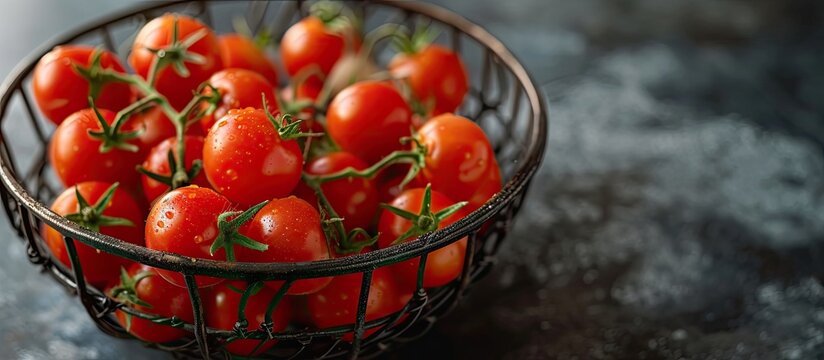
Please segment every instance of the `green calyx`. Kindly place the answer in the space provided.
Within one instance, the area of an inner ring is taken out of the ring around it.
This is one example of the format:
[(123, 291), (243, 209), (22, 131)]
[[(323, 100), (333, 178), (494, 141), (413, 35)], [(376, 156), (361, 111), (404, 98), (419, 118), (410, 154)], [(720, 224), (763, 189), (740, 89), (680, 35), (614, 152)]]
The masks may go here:
[[(182, 77), (188, 77), (190, 73), (186, 66), (186, 63), (201, 64), (205, 64), (207, 59), (202, 55), (189, 51), (189, 48), (208, 34), (208, 29), (201, 29), (189, 35), (186, 39), (179, 40), (179, 32), (178, 20), (175, 16), (173, 23), (171, 44), (164, 48), (145, 48), (156, 55), (152, 67), (160, 69), (171, 65), (175, 72)], [(150, 71), (150, 77), (148, 81), (150, 85), (154, 84), (156, 71)]]
[(352, 11), (341, 3), (332, 1), (320, 1), (313, 4), (310, 8), (310, 14), (321, 21), (327, 29), (337, 33), (344, 33), (360, 30), (360, 23)]
[(86, 67), (73, 63), (72, 66), (75, 71), (84, 78), (85, 78), (89, 85), (89, 92), (88, 96), (93, 99), (97, 99), (104, 85), (110, 82), (114, 82), (119, 81), (117, 77), (113, 76), (110, 72), (103, 69), (101, 62), (103, 52), (102, 48), (97, 47), (93, 52), (90, 65)]
[(278, 133), (282, 140), (292, 140), (300, 138), (324, 136), (324, 134), (320, 133), (309, 133), (303, 132), (300, 125), (301, 125), (302, 120), (293, 118), (291, 114), (287, 113), (283, 113), (276, 117), (268, 109), (268, 103), (264, 93), (262, 93), (262, 104), (264, 112), (266, 113), (267, 117)]
[(421, 51), (432, 43), (440, 34), (429, 27), (423, 27), (419, 26), (411, 35), (406, 31), (399, 31), (394, 34), (393, 44), (397, 51), (407, 54), (415, 54)]
[[(140, 299), (137, 293), (137, 284), (144, 279), (156, 275), (148, 271), (142, 271), (138, 273), (133, 277), (130, 276), (125, 268), (121, 267), (120, 276), (120, 284), (109, 291), (109, 296), (116, 301), (127, 306), (140, 306), (144, 308), (152, 308), (152, 305)], [(132, 315), (126, 312), (126, 331), (130, 330), (131, 326)]]
[(210, 255), (214, 255), (221, 247), (225, 252), (227, 261), (233, 262), (236, 261), (234, 253), (234, 246), (236, 245), (259, 251), (267, 251), (268, 245), (261, 243), (243, 235), (238, 232), (239, 228), (257, 214), (258, 211), (266, 205), (269, 201), (264, 201), (244, 211), (231, 211), (222, 213), (218, 217), (218, 229), (219, 233), (217, 237), (210, 247)]
[(99, 232), (101, 227), (120, 226), (135, 226), (132, 222), (127, 219), (103, 215), (104, 210), (108, 207), (119, 184), (114, 182), (106, 191), (103, 195), (94, 205), (90, 205), (86, 199), (81, 194), (75, 185), (75, 194), (79, 207), (78, 212), (67, 215), (64, 217), (86, 229)]
[(405, 240), (418, 237), (426, 233), (432, 232), (438, 229), (440, 222), (452, 215), (469, 203), (465, 201), (456, 203), (439, 211), (435, 212), (431, 211), (431, 184), (428, 184), (425, 189), (421, 205), (421, 210), (417, 214), (386, 204), (381, 204), (381, 207), (402, 218), (411, 221), (411, 227), (392, 242), (392, 245), (403, 243)]
[[(127, 141), (137, 138), (140, 134), (140, 130), (125, 132), (121, 132), (121, 128), (125, 120), (120, 120), (126, 118), (131, 114), (121, 115), (122, 111), (118, 114), (116, 120), (110, 126), (95, 105), (92, 98), (89, 98), (90, 106), (94, 112), (101, 130), (97, 131), (93, 130), (88, 130), (88, 136), (101, 142), (99, 149), (100, 153), (106, 153), (114, 149), (119, 149), (131, 152), (137, 152), (139, 147)], [(132, 106), (128, 108), (132, 112), (136, 110), (131, 110)], [(142, 103), (138, 102), (133, 105)]]

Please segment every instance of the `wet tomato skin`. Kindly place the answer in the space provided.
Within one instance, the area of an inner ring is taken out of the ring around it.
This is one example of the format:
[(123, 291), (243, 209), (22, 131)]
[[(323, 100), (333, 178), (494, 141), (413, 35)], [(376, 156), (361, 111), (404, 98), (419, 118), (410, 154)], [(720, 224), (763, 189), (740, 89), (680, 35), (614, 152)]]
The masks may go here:
[[(152, 149), (143, 164), (143, 168), (158, 175), (169, 176), (171, 172), (168, 160), (168, 154), (171, 150), (177, 159), (177, 138), (169, 138), (159, 144)], [(185, 169), (191, 169), (192, 165), (195, 160), (201, 159), (203, 150), (203, 137), (198, 136), (184, 135), (185, 151)], [(169, 186), (163, 183), (150, 178), (145, 175), (141, 175), (141, 182), (143, 191), (147, 200), (151, 202), (159, 197), (164, 193), (169, 190)], [(201, 170), (193, 179), (190, 179), (190, 183), (202, 187), (210, 188), (210, 186), (205, 176)]]
[[(208, 82), (218, 90), (221, 96), (218, 106), (212, 114), (205, 116), (199, 121), (204, 133), (208, 132), (217, 120), (226, 115), (229, 110), (250, 107), (262, 109), (263, 105), (262, 96), (266, 97), (267, 108), (270, 113), (274, 114), (278, 112), (276, 100), (274, 96), (275, 88), (262, 75), (246, 69), (234, 68), (229, 68), (220, 71), (211, 76)], [(205, 89), (204, 93), (211, 93), (210, 89)]]
[(455, 111), (461, 104), (468, 91), (469, 83), (465, 67), (458, 54), (440, 45), (432, 44), (416, 53), (410, 54), (400, 53), (390, 62), (389, 69), (391, 74), (395, 77), (406, 81), (415, 97), (425, 107), (431, 107), (431, 115), (433, 116)]

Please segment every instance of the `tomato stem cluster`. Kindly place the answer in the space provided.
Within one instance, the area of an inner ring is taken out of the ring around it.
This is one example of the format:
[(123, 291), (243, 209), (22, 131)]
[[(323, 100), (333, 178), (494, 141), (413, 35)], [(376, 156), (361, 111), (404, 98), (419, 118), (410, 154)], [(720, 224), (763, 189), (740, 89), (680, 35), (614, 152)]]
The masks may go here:
[[(137, 284), (144, 279), (156, 275), (148, 271), (141, 271), (132, 277), (125, 268), (121, 267), (120, 280), (120, 284), (109, 291), (109, 296), (118, 302), (127, 306), (136, 305), (146, 308), (152, 308), (152, 305), (139, 298), (137, 292)], [(131, 326), (131, 314), (126, 313), (126, 331), (130, 330)]]
[[(224, 249), (227, 261), (235, 262), (234, 245), (240, 246), (259, 251), (264, 251), (268, 249), (268, 245), (261, 243), (243, 235), (238, 232), (239, 228), (254, 217), (260, 209), (266, 205), (269, 201), (264, 201), (244, 211), (230, 211), (222, 213), (218, 217), (218, 229), (219, 233), (217, 237), (210, 247), (210, 255), (214, 255), (220, 248)], [(235, 217), (231, 220), (227, 220), (231, 217)]]
[(468, 204), (466, 201), (456, 203), (437, 212), (432, 212), (431, 207), (432, 195), (431, 184), (428, 184), (425, 189), (421, 205), (421, 209), (418, 214), (415, 214), (388, 204), (381, 204), (381, 207), (402, 218), (409, 220), (413, 224), (410, 228), (391, 243), (394, 245), (401, 243), (410, 238), (417, 237), (423, 234), (437, 230), (440, 222), (452, 215)]
[(75, 185), (75, 194), (78, 205), (78, 212), (65, 215), (65, 218), (76, 223), (86, 229), (99, 232), (101, 226), (134, 226), (134, 224), (128, 219), (103, 215), (104, 210), (109, 206), (119, 183), (115, 183), (110, 186), (94, 205), (90, 205), (86, 199), (81, 194)]

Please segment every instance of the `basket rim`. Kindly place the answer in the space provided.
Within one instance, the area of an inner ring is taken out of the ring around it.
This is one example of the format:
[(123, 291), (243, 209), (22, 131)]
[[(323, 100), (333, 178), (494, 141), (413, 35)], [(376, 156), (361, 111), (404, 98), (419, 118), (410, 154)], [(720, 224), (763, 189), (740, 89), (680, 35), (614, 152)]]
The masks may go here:
[[(373, 0), (374, 3), (429, 17), (457, 30), (472, 38), (495, 55), (512, 73), (517, 81), (513, 86), (521, 86), (532, 111), (532, 125), (529, 130), (524, 156), (511, 179), (503, 185), (502, 190), (472, 213), (447, 227), (421, 236), (418, 240), (366, 253), (325, 260), (290, 263), (254, 263), (232, 262), (195, 258), (146, 248), (106, 235), (84, 229), (52, 211), (49, 207), (32, 196), (15, 176), (11, 165), (0, 155), (0, 179), (13, 198), (47, 225), (55, 228), (61, 233), (92, 247), (154, 267), (194, 275), (208, 275), (231, 279), (257, 279), (276, 280), (311, 278), (370, 271), (379, 267), (417, 257), (456, 241), (491, 218), (527, 186), (544, 156), (548, 127), (548, 119), (544, 97), (524, 67), (503, 43), (483, 28), (452, 11), (437, 5), (419, 2), (400, 2), (388, 0)], [(56, 46), (68, 43), (90, 33), (133, 16), (166, 7), (190, 3), (201, 3), (201, 0), (176, 0), (157, 4), (133, 6), (75, 28), (43, 43), (21, 60), (7, 76), (0, 87), (0, 121), (5, 118), (9, 102), (17, 90), (23, 91), (23, 81), (33, 69), (39, 59)]]

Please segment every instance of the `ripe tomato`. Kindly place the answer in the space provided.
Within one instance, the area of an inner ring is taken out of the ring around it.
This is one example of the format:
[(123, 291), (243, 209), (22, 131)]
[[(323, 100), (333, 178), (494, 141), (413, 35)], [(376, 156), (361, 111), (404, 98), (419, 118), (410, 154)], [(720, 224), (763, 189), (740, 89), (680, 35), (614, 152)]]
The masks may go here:
[[(90, 46), (76, 45), (66, 45), (57, 47), (40, 59), (34, 70), (32, 82), (33, 95), (38, 107), (45, 116), (54, 123), (59, 125), (66, 117), (75, 112), (89, 107), (88, 97), (91, 95), (88, 80), (79, 74), (72, 65), (87, 67), (91, 65), (95, 48)], [(130, 86), (124, 83), (111, 82), (102, 86), (95, 102), (97, 107), (118, 111), (130, 104), (131, 92)], [(100, 59), (100, 64), (102, 68), (124, 73), (124, 68), (113, 53), (103, 50)]]
[[(292, 26), (284, 33), (280, 46), (280, 53), (286, 70), (289, 75), (294, 76), (313, 65), (317, 66), (321, 74), (327, 75), (348, 48), (354, 51), (360, 47), (360, 41), (354, 36), (350, 36), (351, 41), (341, 32), (336, 32), (330, 29), (318, 18), (314, 16), (308, 16)], [(348, 41), (354, 42), (347, 45)]]
[[(128, 189), (136, 189), (139, 181), (139, 173), (134, 169), (142, 160), (140, 153), (114, 148), (105, 153), (100, 152), (101, 141), (90, 136), (89, 131), (100, 131), (101, 127), (93, 110), (85, 109), (72, 114), (64, 122), (59, 125), (53, 134), (49, 146), (49, 153), (50, 163), (64, 185), (69, 186), (85, 181), (120, 182), (122, 186)], [(114, 121), (115, 116), (113, 112), (103, 109), (99, 109), (100, 114), (109, 125)], [(131, 143), (137, 142), (132, 139)]]
[(471, 212), (479, 208), (488, 200), (501, 190), (502, 187), (500, 171), (496, 160), (493, 166), (489, 168), (486, 181), (482, 183), (476, 192), (468, 199), (468, 203), (466, 207), (467, 212)]
[[(177, 159), (177, 142), (176, 138), (168, 138), (152, 149), (143, 164), (145, 169), (159, 175), (169, 176), (171, 172), (168, 160), (168, 152), (171, 150)], [(201, 159), (203, 151), (203, 137), (186, 135), (184, 138), (185, 146), (185, 168), (190, 170), (192, 163), (196, 160)], [(150, 178), (143, 174), (141, 178), (143, 190), (147, 200), (151, 202), (169, 190), (169, 186), (163, 183)], [(201, 170), (193, 179), (190, 179), (190, 183), (202, 187), (210, 188), (210, 186), (205, 176)]]
[[(165, 140), (176, 136), (176, 130), (174, 125), (165, 114), (160, 107), (156, 106), (134, 114), (124, 126), (131, 130), (141, 131), (136, 139), (143, 158), (156, 146)], [(189, 126), (186, 131), (186, 135), (198, 136), (203, 134), (199, 126)]]
[[(356, 321), (357, 310), (363, 274), (358, 273), (335, 277), (327, 287), (316, 293), (307, 296), (307, 306), (314, 324), (320, 329), (348, 325), (354, 325)], [(368, 297), (365, 320), (367, 322), (385, 317), (401, 310), (411, 297), (411, 291), (404, 291), (398, 285), (391, 271), (386, 266), (375, 270), (372, 276)], [(376, 332), (380, 327), (364, 330), (364, 339)], [(355, 335), (350, 332), (343, 335), (343, 340), (351, 342)]]
[(465, 67), (459, 56), (450, 50), (440, 45), (432, 44), (418, 52), (410, 54), (402, 53), (397, 55), (389, 64), (389, 70), (393, 77), (406, 80), (411, 89), (414, 96), (425, 107), (432, 106), (431, 116), (454, 111), (461, 105), (468, 90), (468, 81)]
[(148, 49), (161, 49), (168, 50), (172, 42), (173, 25), (177, 19), (178, 41), (183, 41), (202, 29), (206, 31), (205, 35), (189, 47), (186, 51), (202, 56), (205, 62), (200, 65), (186, 60), (185, 65), (189, 72), (188, 76), (184, 77), (177, 73), (171, 65), (166, 66), (157, 73), (155, 88), (166, 97), (172, 106), (179, 110), (183, 108), (192, 98), (192, 92), (215, 72), (223, 68), (216, 36), (208, 27), (196, 19), (181, 14), (166, 14), (149, 21), (136, 35), (128, 61), (137, 74), (147, 79), (156, 54)]
[[(221, 284), (209, 290), (204, 296), (204, 308), (208, 327), (223, 330), (232, 330), (238, 319), (238, 311), (242, 295), (228, 286), (230, 285), (236, 289), (245, 290), (247, 286), (245, 283), (236, 281), (229, 284)], [(266, 311), (270, 303), (276, 294), (275, 290), (263, 287), (259, 292), (249, 297), (244, 310), (244, 314), (248, 322), (248, 330), (252, 331), (258, 328), (265, 320)], [(261, 345), (261, 340), (251, 339), (240, 339), (225, 345), (226, 350), (234, 354), (244, 356), (251, 356), (261, 354), (276, 344), (276, 340), (266, 341)], [(284, 296), (279, 302), (272, 313), (273, 331), (278, 332), (286, 328), (292, 311), (291, 298)]]
[[(219, 250), (214, 256), (210, 255), (210, 247), (219, 234), (217, 223), (218, 216), (223, 212), (232, 210), (232, 204), (226, 198), (210, 189), (193, 185), (173, 190), (156, 201), (150, 212), (146, 221), (146, 246), (151, 249), (170, 252), (194, 258), (225, 260), (225, 253)], [(175, 285), (185, 287), (185, 281), (180, 273), (161, 269), (157, 269), (158, 273), (165, 279)], [(197, 284), (200, 288), (213, 285), (224, 280), (205, 276), (196, 276)]]
[(256, 45), (253, 41), (245, 36), (233, 33), (218, 36), (218, 43), (220, 51), (220, 55), (225, 68), (240, 68), (253, 71), (263, 76), (271, 85), (278, 85), (278, 76), (274, 64), (267, 57), (263, 50)]
[[(235, 247), (237, 261), (248, 262), (297, 262), (323, 260), (330, 258), (330, 252), (322, 229), (318, 212), (308, 202), (293, 196), (285, 198), (272, 200), (257, 213), (254, 218), (241, 229), (241, 234), (269, 246), (266, 251), (259, 251), (241, 247)], [(288, 291), (289, 295), (302, 295), (316, 292), (328, 284), (332, 279), (324, 278), (300, 280), (293, 283)], [(267, 286), (278, 290), (283, 283), (279, 281), (266, 282)]]
[(350, 86), (341, 91), (330, 103), (327, 113), (327, 125), (328, 135), (339, 145), (342, 150), (352, 153), (368, 163), (373, 163), (395, 150), (400, 150), (404, 147), (398, 139), (410, 135), (412, 113), (409, 106), (397, 90), (387, 83), (374, 81), (363, 81)]
[(492, 148), (482, 129), (475, 123), (463, 117), (449, 113), (440, 115), (431, 119), (422, 127), (418, 131), (419, 140), (427, 148), (426, 163), (421, 173), (431, 182), (433, 189), (442, 193), (456, 201), (469, 200), (486, 181), (491, 167), (497, 167)]
[[(167, 318), (176, 317), (185, 322), (193, 323), (193, 311), (188, 293), (186, 289), (172, 285), (159, 276), (156, 269), (139, 263), (133, 263), (127, 270), (126, 285), (122, 280), (114, 282), (106, 291), (108, 295), (117, 301), (125, 302), (128, 306), (145, 313)], [(166, 343), (191, 334), (185, 330), (155, 323), (150, 320), (128, 315), (120, 310), (116, 310), (115, 316), (122, 327), (132, 335), (141, 340), (154, 343)], [(134, 293), (126, 295), (126, 291)], [(137, 280), (132, 284), (128, 283)], [(138, 303), (133, 302), (138, 299)]]
[[(328, 201), (340, 217), (344, 218), (344, 224), (347, 229), (360, 228), (367, 229), (378, 209), (378, 193), (373, 180), (362, 178), (347, 178), (324, 183), (321, 187)], [(357, 170), (361, 170), (368, 167), (364, 162), (352, 154), (344, 152), (336, 152), (314, 159), (306, 165), (305, 172), (310, 175), (326, 175), (338, 172), (350, 167)], [(312, 189), (301, 183), (295, 191), (296, 195), (317, 207), (317, 199)]]
[[(125, 190), (117, 188), (108, 204), (101, 213), (90, 216), (90, 223), (99, 222), (99, 215), (129, 220), (133, 225), (100, 226), (99, 232), (133, 244), (142, 246), (144, 242), (142, 222), (144, 217), (144, 212), (135, 201)], [(99, 251), (78, 241), (74, 241), (84, 276), (88, 283), (102, 289), (109, 281), (118, 278), (120, 266), (127, 266), (130, 262), (124, 258), (107, 253)], [(62, 216), (79, 213), (80, 209), (75, 190), (90, 204), (94, 206), (113, 184), (101, 182), (91, 181), (80, 183), (62, 192), (52, 204), (51, 210)], [(43, 224), (41, 232), (43, 238), (55, 259), (67, 267), (71, 267), (68, 253), (65, 248), (64, 237), (56, 230)], [(82, 226), (95, 227), (80, 223)]]
[(291, 193), (300, 179), (303, 162), (301, 150), (295, 140), (283, 140), (263, 110), (248, 108), (231, 110), (212, 127), (205, 140), (203, 157), (205, 173), (213, 188), (231, 200), (247, 207), (263, 201), (286, 196)]
[(266, 98), (267, 105), (270, 113), (277, 113), (277, 103), (274, 96), (274, 88), (264, 77), (259, 74), (249, 70), (236, 68), (230, 68), (215, 73), (208, 81), (211, 85), (217, 88), (221, 95), (221, 102), (213, 114), (203, 117), (200, 121), (204, 134), (208, 132), (214, 124), (216, 120), (221, 118), (227, 114), (230, 109), (240, 109), (248, 107), (263, 108), (262, 101), (262, 93)]
[[(436, 287), (444, 285), (457, 278), (462, 272), (467, 240), (464, 238), (428, 254), (424, 276), (424, 287)], [(384, 209), (381, 215), (378, 226), (379, 232), (378, 247), (383, 248), (388, 247), (412, 226), (412, 222)], [(425, 190), (420, 188), (404, 190), (390, 205), (417, 215), (422, 209)], [(414, 289), (417, 280), (417, 276), (420, 260), (416, 258), (391, 266), (404, 286)], [(436, 191), (431, 192), (431, 210), (434, 214), (456, 203), (448, 197)], [(438, 229), (448, 226), (468, 214), (463, 208), (436, 224)], [(402, 242), (415, 241), (417, 237), (411, 237)]]

